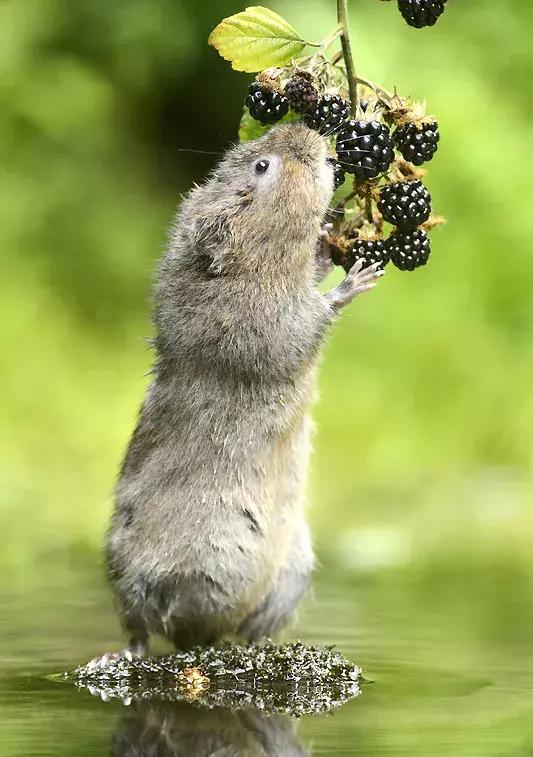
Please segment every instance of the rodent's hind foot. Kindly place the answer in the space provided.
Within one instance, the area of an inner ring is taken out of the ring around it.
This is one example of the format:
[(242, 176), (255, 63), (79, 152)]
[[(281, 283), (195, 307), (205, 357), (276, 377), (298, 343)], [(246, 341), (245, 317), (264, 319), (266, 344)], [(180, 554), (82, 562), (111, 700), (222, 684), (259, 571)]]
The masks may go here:
[(139, 642), (132, 642), (129, 646), (118, 652), (112, 653), (108, 653), (95, 657), (87, 664), (86, 668), (93, 671), (105, 668), (109, 662), (124, 659), (131, 661), (136, 657), (141, 657), (145, 655), (147, 651), (147, 645)]
[(109, 662), (117, 660), (124, 658), (132, 660), (133, 656), (129, 657), (125, 654), (121, 652), (116, 653), (107, 653), (96, 657), (89, 661), (86, 666), (87, 670), (93, 671), (102, 669), (106, 667)]
[(375, 263), (363, 269), (364, 259), (358, 259), (351, 268), (342, 282), (324, 295), (327, 304), (336, 312), (344, 307), (360, 294), (373, 289), (376, 285), (377, 280), (383, 276), (385, 272), (381, 267), (381, 262)]

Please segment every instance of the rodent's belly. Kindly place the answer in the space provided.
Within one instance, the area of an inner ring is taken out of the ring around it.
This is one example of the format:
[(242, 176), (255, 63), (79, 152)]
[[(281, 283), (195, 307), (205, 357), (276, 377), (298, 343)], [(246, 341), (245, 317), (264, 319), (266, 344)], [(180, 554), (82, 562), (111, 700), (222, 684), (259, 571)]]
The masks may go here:
[[(126, 595), (139, 576), (150, 585), (175, 586), (178, 594), (186, 590), (195, 599), (197, 610), (206, 616), (211, 612), (224, 614), (229, 606), (233, 615), (244, 619), (265, 597), (273, 587), (280, 570), (289, 558), (290, 551), (302, 523), (302, 495), (309, 455), (310, 422), (307, 412), (309, 385), (268, 396), (247, 395), (225, 401), (217, 396), (217, 416), (211, 404), (207, 404), (187, 422), (180, 422), (156, 444), (146, 445), (130, 467), (125, 468), (118, 484), (115, 515), (109, 539), (109, 554), (129, 577), (122, 583)], [(209, 607), (202, 610), (199, 605), (205, 600)]]
[(156, 495), (154, 488), (150, 501), (137, 504), (137, 513), (132, 524), (135, 535), (133, 549), (143, 557), (155, 555), (164, 569), (171, 566), (181, 572), (201, 572), (214, 576), (227, 562), (248, 574), (272, 573), (283, 563), (288, 552), (297, 520), (301, 516), (303, 474), (296, 476), (298, 470), (302, 468), (302, 461), (286, 461), (282, 467), (277, 460), (264, 463), (260, 469), (230, 478), (214, 476), (212, 482), (182, 482)]
[(144, 522), (144, 517), (140, 515), (138, 527), (128, 534), (123, 528), (111, 536), (111, 551), (121, 552), (126, 574), (122, 594), (128, 595), (141, 580), (148, 590), (143, 588), (142, 615), (153, 606), (152, 595), (158, 598), (156, 607), (148, 612), (151, 626), (162, 632), (157, 626), (158, 616), (175, 615), (208, 619), (218, 618), (217, 623), (228, 617), (228, 630), (235, 630), (262, 602), (273, 588), (280, 570), (287, 561), (301, 521), (301, 510), (291, 505), (276, 513), (265, 510), (267, 503), (256, 500), (252, 502), (247, 495), (236, 491), (230, 497), (212, 489), (195, 502), (190, 499), (192, 491), (181, 490), (175, 494), (165, 517), (158, 520), (151, 518)]
[[(272, 446), (263, 457), (233, 470), (226, 469), (219, 459), (218, 471), (207, 475), (172, 478), (153, 468), (142, 472), (142, 496), (139, 497), (139, 480), (123, 481), (119, 487), (117, 513), (128, 500), (137, 500), (127, 526), (117, 516), (110, 538), (110, 551), (122, 555), (119, 561), (134, 580), (137, 575), (149, 576), (152, 583), (181, 586), (186, 581), (187, 590), (199, 600), (209, 598), (211, 612), (224, 613), (227, 606), (233, 607), (232, 614), (243, 619), (263, 600), (273, 587), (280, 570), (286, 563), (302, 522), (302, 493), (309, 447), (309, 420), (303, 417), (295, 429)], [(165, 487), (160, 486), (163, 479), (168, 483)]]

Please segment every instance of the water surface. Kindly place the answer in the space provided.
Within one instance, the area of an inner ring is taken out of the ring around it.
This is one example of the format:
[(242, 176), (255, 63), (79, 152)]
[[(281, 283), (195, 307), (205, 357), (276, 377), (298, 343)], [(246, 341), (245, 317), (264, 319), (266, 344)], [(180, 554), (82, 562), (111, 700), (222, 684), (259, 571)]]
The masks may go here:
[(0, 755), (207, 755), (227, 757), (238, 755), (465, 755), (476, 756), (533, 755), (533, 630), (532, 587), (528, 575), (511, 563), (496, 566), (477, 561), (459, 566), (450, 558), (438, 565), (352, 576), (319, 571), (314, 595), (306, 604), (290, 636), (310, 643), (335, 644), (349, 658), (363, 667), (368, 682), (361, 695), (331, 715), (307, 716), (295, 722), (263, 717), (260, 712), (209, 712), (188, 705), (127, 707), (116, 701), (108, 702), (48, 678), (49, 674), (73, 668), (100, 652), (119, 648), (121, 637), (106, 586), (101, 579), (97, 560), (75, 570), (56, 560), (42, 566), (40, 576), (0, 592)]

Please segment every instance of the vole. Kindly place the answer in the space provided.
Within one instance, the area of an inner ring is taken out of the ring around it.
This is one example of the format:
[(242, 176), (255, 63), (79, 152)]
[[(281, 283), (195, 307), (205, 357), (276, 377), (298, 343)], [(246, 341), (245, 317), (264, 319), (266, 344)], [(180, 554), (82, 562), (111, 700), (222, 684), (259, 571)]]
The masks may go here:
[(154, 296), (155, 360), (152, 377), (119, 475), (113, 516), (107, 540), (108, 573), (129, 644), (123, 655), (144, 654), (151, 634), (163, 635), (181, 649), (234, 635), (248, 642), (276, 632), (291, 616), (308, 585), (313, 565), (313, 552), (304, 513), (304, 486), (310, 450), (310, 410), (315, 394), (317, 367), (321, 346), (339, 311), (360, 293), (373, 287), (383, 271), (356, 263), (341, 283), (323, 295), (316, 286), (331, 264), (320, 251), (321, 224), (333, 196), (333, 178), (324, 138), (300, 123), (276, 126), (259, 139), (231, 148), (203, 186), (196, 186), (182, 203), (171, 232), (169, 246), (159, 266)]

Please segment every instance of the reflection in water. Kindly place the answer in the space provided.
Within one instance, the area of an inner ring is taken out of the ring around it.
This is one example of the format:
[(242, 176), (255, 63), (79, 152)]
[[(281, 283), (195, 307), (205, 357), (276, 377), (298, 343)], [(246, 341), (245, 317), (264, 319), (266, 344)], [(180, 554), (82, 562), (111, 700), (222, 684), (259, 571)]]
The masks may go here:
[[(237, 675), (222, 682), (211, 673), (211, 688), (202, 693), (201, 702), (166, 701), (159, 697), (147, 702), (146, 693), (134, 687), (131, 676), (112, 681), (110, 667), (92, 691), (75, 680), (48, 676), (111, 646), (109, 632), (113, 619), (104, 588), (90, 589), (93, 573), (67, 590), (51, 569), (43, 566), (43, 582), (31, 593), (0, 594), (0, 757), (83, 757), (108, 755), (113, 739), (115, 754), (142, 757), (207, 755), (214, 744), (216, 757), (306, 753), (295, 737), (295, 721), (302, 744), (316, 757), (428, 757), (533, 757), (533, 647), (532, 572), (521, 566), (475, 560), (463, 565), (455, 552), (448, 563), (372, 576), (357, 584), (328, 573), (318, 585), (316, 601), (307, 606), (300, 631), (313, 643), (336, 642), (348, 657), (362, 663), (372, 685), (364, 686), (362, 695), (350, 700), (323, 686), (318, 702), (316, 689), (289, 686), (289, 694), (282, 702), (268, 681), (248, 691)], [(175, 681), (165, 686), (164, 695), (177, 694)], [(305, 716), (297, 721), (283, 720), (289, 714)], [(278, 710), (264, 716), (270, 704)], [(132, 698), (129, 708), (119, 704)]]
[(301, 746), (296, 735), (297, 720), (279, 715), (268, 715), (257, 710), (243, 710), (235, 711), (219, 708), (208, 710), (185, 703), (152, 703), (136, 702), (123, 710), (112, 743), (111, 754), (115, 757), (300, 757), (311, 754)]
[(65, 676), (79, 691), (86, 691), (106, 702), (119, 699), (126, 705), (113, 741), (112, 754), (118, 757), (292, 757), (309, 754), (301, 746), (296, 735), (296, 716), (332, 712), (360, 694), (361, 669), (330, 647), (307, 646), (300, 642), (280, 644), (268, 641), (247, 647), (229, 643), (216, 647), (198, 648), (161, 657), (127, 659), (123, 658), (112, 659), (103, 664), (93, 661)]

